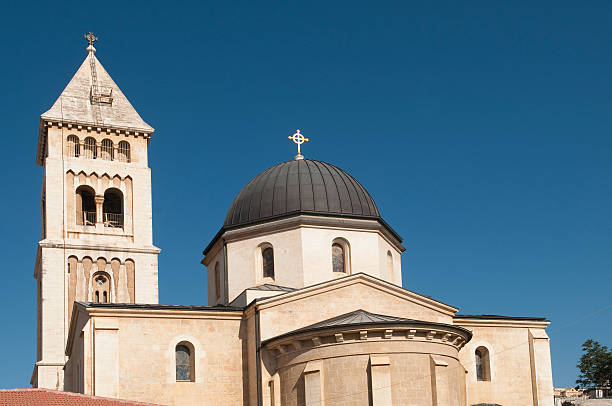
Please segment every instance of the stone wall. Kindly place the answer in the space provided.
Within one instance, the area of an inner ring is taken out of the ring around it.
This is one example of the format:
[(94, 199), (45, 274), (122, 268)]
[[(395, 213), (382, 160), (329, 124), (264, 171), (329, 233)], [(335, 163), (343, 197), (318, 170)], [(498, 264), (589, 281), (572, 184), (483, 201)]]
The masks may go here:
[[(83, 392), (91, 395), (115, 397), (167, 405), (243, 405), (243, 344), (240, 336), (242, 313), (198, 311), (162, 310), (137, 311), (87, 308), (80, 310), (82, 319), (87, 319), (87, 323), (79, 322), (74, 328), (91, 329), (83, 335), (84, 346), (93, 349), (91, 354), (84, 353), (79, 340), (80, 332), (75, 329), (67, 372), (71, 382), (85, 381)], [(188, 342), (194, 347), (195, 375), (193, 381), (183, 382), (176, 380), (175, 347), (182, 342)], [(79, 385), (72, 382), (69, 390), (78, 391)], [(82, 365), (82, 369), (77, 371), (77, 365)]]

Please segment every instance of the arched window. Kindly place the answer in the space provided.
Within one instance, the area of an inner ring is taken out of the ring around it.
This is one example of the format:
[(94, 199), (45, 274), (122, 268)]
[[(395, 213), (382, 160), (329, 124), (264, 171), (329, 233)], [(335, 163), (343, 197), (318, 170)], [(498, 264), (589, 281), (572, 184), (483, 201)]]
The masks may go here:
[(331, 250), (332, 248), (332, 268), (333, 272), (338, 273), (350, 273), (350, 263), (349, 246), (348, 241), (342, 238), (337, 238), (333, 240)]
[(130, 144), (126, 141), (120, 141), (118, 145), (118, 160), (121, 162), (125, 162), (129, 163), (131, 161), (130, 152)]
[(264, 247), (262, 250), (263, 278), (264, 277), (274, 278), (274, 253), (272, 247)]
[(86, 137), (84, 141), (84, 156), (87, 158), (94, 159), (97, 157), (96, 140), (92, 137)]
[(94, 302), (101, 303), (106, 303), (110, 302), (110, 279), (109, 275), (104, 272), (99, 272), (94, 275), (92, 281), (92, 286), (93, 298)]
[(215, 292), (215, 296), (217, 300), (220, 299), (221, 295), (221, 281), (220, 270), (220, 266), (219, 262), (216, 262), (214, 269), (214, 274)]
[(96, 223), (96, 215), (95, 192), (90, 186), (82, 185), (76, 189), (76, 225), (94, 226)]
[(489, 352), (486, 347), (481, 347), (476, 348), (475, 353), (476, 375), (477, 381), (491, 381)]
[(123, 228), (123, 194), (118, 188), (109, 188), (104, 192), (103, 213), (103, 220), (105, 227)]
[(389, 281), (393, 281), (394, 274), (393, 269), (393, 257), (391, 251), (387, 251), (387, 279), (388, 277)]
[(345, 259), (344, 248), (339, 243), (333, 243), (332, 246), (332, 255), (333, 271), (338, 272), (345, 273)]
[(107, 160), (112, 160), (113, 158), (113, 144), (112, 140), (108, 139), (104, 139), (101, 143), (101, 158)]
[(67, 147), (68, 151), (67, 152), (68, 156), (73, 157), (79, 157), (80, 155), (80, 151), (79, 138), (75, 135), (69, 135), (67, 139)]
[(195, 381), (195, 377), (194, 350), (193, 346), (187, 342), (182, 342), (177, 345), (175, 349), (176, 369), (176, 381), (184, 381), (191, 382)]

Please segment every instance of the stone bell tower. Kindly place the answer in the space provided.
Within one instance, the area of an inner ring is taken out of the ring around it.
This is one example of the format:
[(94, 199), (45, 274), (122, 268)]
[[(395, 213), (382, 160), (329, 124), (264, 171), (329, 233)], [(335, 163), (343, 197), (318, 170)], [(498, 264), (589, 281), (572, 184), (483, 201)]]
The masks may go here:
[(38, 244), (34, 275), (37, 285), (37, 359), (31, 381), (34, 387), (63, 389), (63, 369), (66, 359), (64, 354), (68, 330), (74, 301), (110, 303), (158, 303), (158, 248), (153, 245), (152, 232), (151, 176), (148, 164), (147, 151), (154, 129), (144, 122), (95, 56), (94, 37), (90, 32), (86, 37), (89, 43), (85, 60), (52, 107), (41, 116), (36, 162), (44, 168), (41, 198), (41, 239)]

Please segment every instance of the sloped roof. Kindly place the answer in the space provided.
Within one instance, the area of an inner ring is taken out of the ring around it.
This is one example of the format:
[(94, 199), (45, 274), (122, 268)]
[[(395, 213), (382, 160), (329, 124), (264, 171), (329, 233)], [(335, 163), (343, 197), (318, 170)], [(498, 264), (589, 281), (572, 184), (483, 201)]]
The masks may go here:
[(361, 324), (379, 324), (403, 322), (414, 322), (415, 320), (372, 313), (360, 309), (355, 311), (338, 316), (313, 324), (303, 328), (308, 330), (332, 327), (347, 326)]
[(245, 289), (246, 290), (270, 291), (274, 291), (291, 292), (298, 290), (299, 289), (294, 288), (277, 285), (273, 284), (266, 283), (264, 284), (255, 286)]
[(225, 306), (221, 305), (213, 306), (191, 305), (156, 304), (141, 304), (119, 303), (109, 303), (87, 302), (82, 302), (78, 301), (74, 304), (87, 308), (106, 308), (110, 309), (157, 310), (197, 311), (223, 311), (232, 312), (243, 311), (243, 307)]
[(301, 328), (264, 341), (264, 344), (277, 339), (297, 334), (308, 332), (333, 328), (356, 326), (396, 324), (428, 325), (445, 327), (466, 332), (470, 338), (472, 333), (463, 327), (455, 326), (449, 324), (409, 319), (398, 317), (379, 314), (371, 313), (362, 309), (359, 309), (354, 311), (341, 315), (313, 324)]
[(127, 406), (131, 405), (138, 406), (156, 406), (155, 404), (126, 400), (101, 397), (46, 389), (31, 389), (4, 389), (0, 390), (0, 406), (69, 406), (73, 405), (78, 406)]
[[(57, 121), (76, 124), (108, 127), (120, 129), (128, 129), (150, 133), (155, 130), (143, 120), (111, 77), (96, 57), (93, 52), (89, 52), (82, 64), (54, 104), (48, 111), (41, 115), (41, 119), (47, 121)], [(93, 82), (91, 65), (92, 61), (95, 67), (98, 88), (112, 89), (112, 103), (96, 103), (95, 108), (99, 108), (101, 121), (97, 121), (97, 116), (91, 101), (91, 93)]]
[(457, 314), (453, 317), (456, 319), (467, 319), (490, 320), (505, 320), (528, 321), (549, 321), (548, 319), (541, 317), (536, 317), (514, 316), (492, 315), (485, 314), (481, 315)]

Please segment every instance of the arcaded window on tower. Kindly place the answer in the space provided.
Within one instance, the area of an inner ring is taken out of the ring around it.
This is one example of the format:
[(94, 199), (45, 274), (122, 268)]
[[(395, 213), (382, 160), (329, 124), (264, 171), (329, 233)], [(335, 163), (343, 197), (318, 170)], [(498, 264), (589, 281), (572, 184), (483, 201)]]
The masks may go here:
[(118, 188), (109, 188), (104, 192), (103, 213), (103, 222), (106, 227), (119, 228), (123, 228), (123, 194)]
[(272, 247), (267, 247), (262, 249), (263, 276), (265, 277), (274, 278), (274, 253)]
[(195, 381), (194, 348), (189, 342), (181, 342), (175, 347), (176, 371), (176, 381), (181, 382), (191, 382)]
[(101, 143), (101, 158), (107, 160), (113, 160), (113, 144), (112, 140), (108, 139), (104, 139)]
[(79, 157), (80, 155), (80, 151), (79, 138), (75, 135), (69, 135), (67, 139), (67, 155), (71, 157)]
[(130, 149), (130, 144), (126, 141), (120, 141), (118, 145), (118, 159), (120, 162), (124, 162), (128, 163), (131, 162)]
[(105, 272), (101, 272), (93, 275), (92, 284), (92, 300), (97, 303), (110, 303), (110, 277)]
[(489, 352), (486, 348), (481, 346), (476, 349), (475, 353), (476, 375), (477, 381), (491, 381)]
[(92, 137), (89, 137), (85, 138), (84, 143), (83, 150), (84, 148), (83, 154), (85, 158), (94, 159), (97, 157), (96, 142), (96, 140)]
[(96, 222), (96, 215), (95, 192), (90, 186), (82, 185), (76, 189), (76, 225), (95, 226)]

